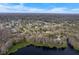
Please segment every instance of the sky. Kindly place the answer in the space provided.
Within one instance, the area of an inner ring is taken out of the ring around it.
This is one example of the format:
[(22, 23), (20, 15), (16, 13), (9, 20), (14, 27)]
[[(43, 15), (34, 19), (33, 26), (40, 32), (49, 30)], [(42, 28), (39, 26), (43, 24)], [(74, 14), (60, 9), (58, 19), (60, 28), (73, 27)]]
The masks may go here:
[(74, 13), (79, 14), (79, 3), (0, 3), (0, 13)]

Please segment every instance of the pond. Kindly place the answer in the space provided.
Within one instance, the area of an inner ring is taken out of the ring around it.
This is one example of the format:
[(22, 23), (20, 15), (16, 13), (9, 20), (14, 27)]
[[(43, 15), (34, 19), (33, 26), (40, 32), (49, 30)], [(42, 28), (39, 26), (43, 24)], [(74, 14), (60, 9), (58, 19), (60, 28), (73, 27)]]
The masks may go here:
[(61, 49), (54, 48), (42, 47), (30, 45), (20, 49), (14, 53), (10, 53), (10, 55), (79, 55), (79, 52), (73, 49), (71, 45), (68, 44), (68, 47), (64, 49), (65, 48), (59, 48)]

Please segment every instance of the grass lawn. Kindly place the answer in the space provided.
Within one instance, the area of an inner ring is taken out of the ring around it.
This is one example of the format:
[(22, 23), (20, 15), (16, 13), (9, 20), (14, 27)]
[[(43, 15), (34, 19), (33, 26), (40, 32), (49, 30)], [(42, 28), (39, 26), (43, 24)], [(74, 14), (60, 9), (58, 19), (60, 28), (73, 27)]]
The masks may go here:
[(23, 42), (18, 43), (14, 45), (10, 48), (8, 49), (8, 53), (6, 54), (9, 54), (17, 51), (17, 50), (26, 46), (30, 44), (28, 43), (23, 41)]
[(58, 48), (64, 48), (62, 47), (66, 48), (67, 47), (67, 43), (65, 42), (63, 42), (65, 43), (60, 46), (55, 46), (48, 43), (41, 43), (28, 41), (26, 42), (27, 41), (23, 41), (18, 43), (17, 43), (12, 46), (12, 47), (8, 49), (7, 54), (13, 53), (17, 51), (19, 49), (27, 46), (31, 44), (33, 44), (35, 46), (45, 46), (51, 48), (55, 47)]

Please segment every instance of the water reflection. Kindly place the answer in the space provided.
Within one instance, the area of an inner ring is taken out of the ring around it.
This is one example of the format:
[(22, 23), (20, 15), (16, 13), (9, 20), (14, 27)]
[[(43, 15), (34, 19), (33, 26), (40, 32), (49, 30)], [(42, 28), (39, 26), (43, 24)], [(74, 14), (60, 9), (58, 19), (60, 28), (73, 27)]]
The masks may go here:
[(43, 47), (30, 45), (28, 46), (18, 50), (17, 52), (9, 54), (12, 55), (75, 55), (79, 54), (79, 52), (75, 51), (72, 47), (68, 46), (68, 47), (64, 49), (65, 48), (60, 48), (58, 49), (54, 47), (54, 48)]
[(20, 49), (14, 53), (9, 54), (12, 55), (79, 55), (79, 52), (73, 49), (72, 45), (71, 44), (67, 38), (67, 48), (59, 48), (57, 49), (56, 47), (52, 48), (47, 47), (43, 46), (44, 47), (38, 46), (30, 45), (21, 49)]

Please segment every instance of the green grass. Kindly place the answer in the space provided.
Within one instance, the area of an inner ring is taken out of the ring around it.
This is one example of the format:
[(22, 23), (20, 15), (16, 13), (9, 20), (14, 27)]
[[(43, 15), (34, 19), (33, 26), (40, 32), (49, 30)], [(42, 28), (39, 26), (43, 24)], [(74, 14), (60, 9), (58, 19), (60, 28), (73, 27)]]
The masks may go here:
[[(35, 46), (45, 46), (51, 48), (55, 47), (49, 44), (44, 44), (38, 43), (34, 43), (30, 42), (32, 43), (24, 41), (23, 42), (17, 43), (10, 48), (8, 49), (8, 53), (7, 54), (13, 53), (17, 51), (17, 50), (26, 46), (32, 44)], [(63, 44), (62, 47), (60, 45), (60, 48), (63, 48), (61, 47), (67, 48), (65, 47), (66, 45), (67, 44)], [(57, 48), (57, 47), (56, 46), (56, 48)]]
[(23, 42), (18, 43), (14, 45), (10, 48), (8, 49), (8, 53), (6, 54), (9, 54), (17, 51), (17, 50), (26, 46), (30, 44), (28, 43), (23, 41)]
[(52, 43), (53, 44), (48, 43), (38, 42), (26, 41), (22, 41), (20, 42), (15, 44), (11, 47), (9, 48), (7, 54), (13, 53), (17, 51), (17, 50), (27, 46), (31, 44), (35, 46), (45, 46), (51, 48), (55, 47), (58, 48), (64, 48), (62, 47), (66, 48), (67, 47), (67, 43), (65, 41), (62, 45), (58, 46), (57, 46)]

